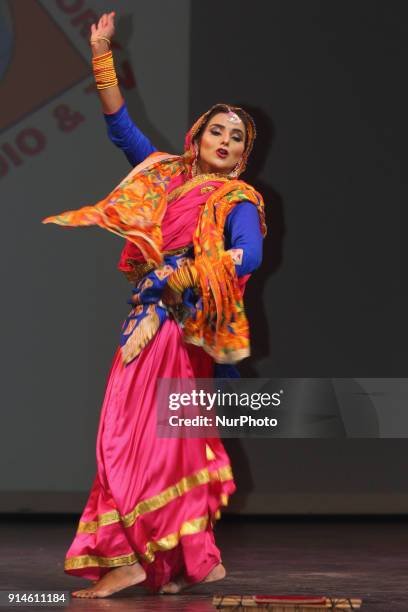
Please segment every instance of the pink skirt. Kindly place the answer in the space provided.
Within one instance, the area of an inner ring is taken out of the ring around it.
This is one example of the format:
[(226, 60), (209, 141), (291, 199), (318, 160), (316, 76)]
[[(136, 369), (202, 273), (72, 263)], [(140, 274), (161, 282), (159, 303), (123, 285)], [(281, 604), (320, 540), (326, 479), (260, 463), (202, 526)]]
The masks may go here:
[(148, 575), (144, 585), (154, 591), (181, 574), (190, 582), (200, 582), (221, 561), (220, 552), (214, 542), (213, 527), (221, 506), (227, 504), (229, 495), (235, 490), (229, 459), (219, 438), (203, 439), (159, 439), (156, 435), (156, 409), (155, 402), (156, 380), (160, 378), (209, 378), (213, 376), (213, 361), (201, 348), (184, 344), (179, 326), (172, 320), (167, 320), (156, 335), (134, 361), (124, 367), (118, 348), (109, 376), (101, 414), (97, 440), (97, 474), (75, 536), (65, 559), (65, 573), (96, 580), (113, 567), (140, 562)]

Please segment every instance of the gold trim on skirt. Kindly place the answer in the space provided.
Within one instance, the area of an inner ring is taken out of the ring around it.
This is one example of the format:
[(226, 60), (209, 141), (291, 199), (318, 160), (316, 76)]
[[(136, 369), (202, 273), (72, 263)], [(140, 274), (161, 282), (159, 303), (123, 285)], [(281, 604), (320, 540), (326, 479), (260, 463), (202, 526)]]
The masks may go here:
[(130, 565), (142, 559), (150, 563), (154, 561), (156, 551), (164, 551), (169, 550), (177, 546), (182, 536), (195, 534), (206, 530), (209, 518), (207, 514), (206, 516), (200, 517), (184, 522), (181, 526), (178, 532), (175, 532), (163, 537), (156, 541), (151, 541), (146, 544), (146, 548), (144, 553), (140, 554), (133, 553), (116, 557), (103, 557), (91, 555), (83, 555), (76, 557), (71, 557), (65, 560), (64, 567), (65, 570), (71, 570), (80, 569), (93, 566), (100, 567), (116, 567), (122, 565)]
[(140, 515), (159, 509), (163, 507), (178, 497), (183, 495), (198, 486), (214, 481), (218, 480), (222, 482), (233, 479), (233, 473), (230, 465), (226, 465), (216, 470), (210, 472), (207, 467), (193, 474), (183, 478), (175, 484), (169, 487), (160, 493), (148, 499), (139, 502), (131, 512), (121, 517), (117, 510), (105, 513), (99, 516), (97, 521), (80, 521), (78, 528), (77, 533), (94, 533), (101, 527), (113, 524), (117, 522), (121, 522), (125, 528), (131, 527)]

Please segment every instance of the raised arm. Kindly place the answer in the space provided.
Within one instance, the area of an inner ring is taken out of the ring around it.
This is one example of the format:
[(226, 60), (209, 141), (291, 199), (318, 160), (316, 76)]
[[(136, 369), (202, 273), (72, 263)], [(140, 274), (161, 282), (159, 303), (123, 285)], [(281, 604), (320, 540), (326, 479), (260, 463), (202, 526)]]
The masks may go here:
[[(102, 15), (97, 23), (91, 25), (90, 42), (93, 58), (104, 55), (110, 51), (110, 42), (114, 34), (115, 30), (114, 20), (115, 12)], [(102, 107), (104, 113), (109, 114), (116, 113), (120, 108), (124, 101), (118, 83), (102, 89), (97, 88)]]
[[(111, 141), (124, 152), (131, 165), (134, 166), (140, 163), (147, 157), (156, 150), (148, 138), (134, 124), (129, 115), (116, 78), (106, 84), (97, 84), (98, 92), (107, 126), (108, 134)], [(110, 53), (110, 42), (114, 34), (115, 29), (114, 22), (115, 12), (102, 15), (97, 24), (91, 26), (90, 42), (92, 50), (94, 70), (99, 70), (106, 54)], [(108, 56), (106, 61), (111, 61)]]

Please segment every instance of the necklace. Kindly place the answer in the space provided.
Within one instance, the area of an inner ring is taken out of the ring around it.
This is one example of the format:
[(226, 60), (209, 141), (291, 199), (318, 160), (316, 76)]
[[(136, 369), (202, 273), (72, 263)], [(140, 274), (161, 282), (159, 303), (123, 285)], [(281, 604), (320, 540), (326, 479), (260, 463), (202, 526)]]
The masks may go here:
[(177, 198), (182, 196), (189, 191), (201, 184), (210, 181), (215, 181), (226, 182), (230, 179), (224, 175), (219, 173), (210, 173), (206, 174), (201, 174), (194, 177), (188, 180), (182, 185), (174, 189), (167, 194), (167, 200), (169, 204), (171, 202)]

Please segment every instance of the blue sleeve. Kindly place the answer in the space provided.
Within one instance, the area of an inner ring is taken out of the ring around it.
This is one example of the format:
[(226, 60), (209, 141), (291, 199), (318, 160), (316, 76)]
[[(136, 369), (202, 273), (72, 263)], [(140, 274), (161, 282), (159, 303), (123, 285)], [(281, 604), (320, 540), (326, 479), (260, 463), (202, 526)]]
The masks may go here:
[(125, 103), (116, 113), (104, 115), (107, 126), (108, 134), (111, 141), (124, 152), (131, 165), (135, 166), (141, 162), (152, 153), (157, 150), (151, 143), (149, 139), (138, 129), (129, 116)]
[(239, 248), (243, 250), (243, 255), (241, 264), (235, 264), (237, 275), (239, 277), (252, 272), (259, 267), (262, 261), (262, 253), (263, 239), (257, 207), (252, 203), (248, 201), (243, 201), (236, 205), (233, 209), (227, 216), (224, 228), (224, 238), (225, 250)]

